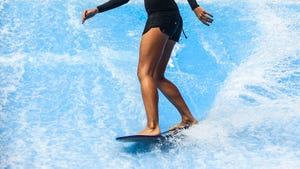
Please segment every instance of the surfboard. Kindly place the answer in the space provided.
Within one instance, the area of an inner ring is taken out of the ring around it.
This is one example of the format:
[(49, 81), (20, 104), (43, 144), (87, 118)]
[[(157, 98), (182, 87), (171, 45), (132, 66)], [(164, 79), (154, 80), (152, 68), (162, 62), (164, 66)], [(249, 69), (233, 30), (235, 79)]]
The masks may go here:
[(173, 138), (178, 135), (181, 131), (185, 130), (185, 128), (179, 128), (174, 130), (162, 132), (160, 135), (153, 136), (143, 135), (131, 135), (119, 137), (116, 138), (117, 141), (124, 142), (154, 142), (165, 141), (169, 139)]

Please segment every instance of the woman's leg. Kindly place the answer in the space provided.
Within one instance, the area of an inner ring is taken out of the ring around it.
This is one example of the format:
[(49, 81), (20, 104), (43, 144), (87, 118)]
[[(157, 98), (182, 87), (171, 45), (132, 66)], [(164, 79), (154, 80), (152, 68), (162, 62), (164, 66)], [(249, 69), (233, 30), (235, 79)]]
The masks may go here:
[(189, 109), (181, 95), (177, 87), (171, 82), (164, 77), (164, 74), (169, 60), (174, 46), (176, 42), (169, 39), (165, 46), (164, 51), (160, 60), (155, 70), (154, 76), (157, 86), (160, 90), (168, 99), (177, 109), (181, 115), (182, 121), (176, 125), (169, 129), (172, 130), (182, 126), (189, 125), (198, 124), (197, 120), (193, 117)]
[(140, 50), (138, 68), (138, 72), (137, 72), (141, 87), (142, 96), (144, 104), (147, 117), (147, 127), (139, 133), (137, 134), (141, 135), (156, 135), (160, 134), (160, 130), (158, 122), (158, 95), (157, 86), (155, 81), (153, 77), (155, 70), (163, 53), (165, 46), (168, 40), (168, 36), (162, 33), (159, 28), (151, 28), (148, 32), (143, 35), (140, 46)]

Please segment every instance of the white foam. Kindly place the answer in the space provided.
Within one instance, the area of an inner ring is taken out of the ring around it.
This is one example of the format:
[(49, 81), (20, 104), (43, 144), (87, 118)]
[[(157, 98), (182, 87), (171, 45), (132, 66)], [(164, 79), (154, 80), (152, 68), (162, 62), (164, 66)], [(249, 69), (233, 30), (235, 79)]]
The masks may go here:
[[(104, 47), (100, 47), (100, 55), (102, 59), (102, 63), (107, 71), (111, 72), (113, 78), (117, 80), (117, 84), (110, 84), (116, 86), (120, 86), (120, 92), (124, 94), (121, 103), (117, 104), (118, 114), (117, 118), (123, 123), (122, 127), (127, 134), (132, 133), (128, 127), (128, 123), (132, 120), (139, 119), (136, 127), (145, 125), (145, 112), (141, 111), (143, 109), (142, 102), (140, 99), (139, 85), (138, 80), (136, 75), (138, 55), (131, 52), (114, 50)], [(121, 66), (125, 64), (127, 66)], [(130, 112), (130, 116), (128, 112)]]
[[(277, 92), (281, 88), (290, 88), (287, 86), (282, 86), (278, 81), (281, 77), (290, 76), (289, 72), (294, 73), (300, 71), (289, 63), (298, 58), (297, 53), (298, 49), (300, 48), (299, 43), (293, 43), (300, 40), (299, 33), (295, 30), (286, 27), (290, 21), (284, 18), (281, 18), (267, 6), (262, 5), (258, 6), (254, 4), (253, 13), (261, 12), (261, 15), (256, 15), (255, 21), (256, 20), (260, 29), (260, 35), (255, 39), (256, 47), (255, 52), (235, 70), (228, 77), (221, 91), (218, 95), (212, 112), (226, 112), (239, 105), (240, 96), (243, 94), (254, 98), (262, 104), (268, 107), (271, 103), (272, 107), (276, 102), (285, 102), (284, 99), (294, 99), (287, 96), (288, 94)], [(262, 97), (248, 90), (244, 86), (259, 86), (276, 94), (277, 100), (271, 100), (265, 97)], [(277, 67), (281, 62), (285, 62), (290, 65), (283, 67)], [(230, 115), (231, 116), (237, 113), (228, 112), (225, 116)], [(226, 105), (222, 104), (222, 99), (226, 99)], [(265, 21), (269, 18), (273, 18), (267, 22)], [(292, 104), (294, 101), (290, 100)], [(221, 115), (222, 118), (225, 115)]]
[[(26, 70), (25, 65), (37, 67), (68, 66), (76, 67), (84, 65), (92, 65), (97, 75), (85, 78), (89, 72), (78, 77), (71, 87), (75, 88), (71, 96), (73, 102), (67, 106), (55, 105), (55, 111), (51, 110), (51, 114), (56, 112), (58, 116), (52, 115), (55, 120), (45, 124), (39, 124), (42, 117), (49, 112), (34, 112), (38, 107), (38, 103), (33, 103), (20, 107), (21, 111), (10, 114), (17, 124), (13, 129), (5, 129), (5, 133), (13, 142), (8, 141), (4, 154), (5, 162), (1, 161), (0, 167), (22, 168), (26, 167), (43, 168), (145, 168), (149, 167), (158, 168), (292, 168), (299, 168), (299, 111), (299, 93), (298, 88), (292, 88), (299, 81), (292, 81), (292, 75), (299, 76), (299, 65), (293, 65), (292, 61), (299, 59), (298, 44), (299, 32), (292, 23), (295, 17), (299, 20), (298, 14), (282, 12), (278, 9), (272, 9), (269, 4), (286, 3), (277, 1), (272, 2), (262, 1), (262, 3), (254, 1), (245, 5), (252, 5), (252, 9), (249, 13), (249, 18), (253, 18), (254, 23), (258, 23), (258, 37), (252, 42), (258, 44), (252, 54), (236, 69), (229, 76), (217, 96), (213, 107), (205, 120), (187, 132), (187, 139), (167, 148), (158, 144), (149, 148), (142, 146), (130, 147), (126, 149), (124, 144), (118, 144), (113, 141), (116, 132), (131, 134), (145, 124), (145, 118), (136, 75), (137, 53), (131, 51), (115, 50), (114, 41), (110, 47), (103, 46), (96, 52), (86, 52), (80, 51), (76, 54), (38, 53), (33, 56), (24, 55), (16, 52), (9, 56), (0, 57), (1, 67), (12, 67), (12, 73), (7, 78), (7, 85), (0, 89), (8, 93), (17, 91), (21, 80)], [(77, 21), (73, 0), (65, 6), (70, 7), (68, 24), (75, 27), (75, 35), (80, 31), (76, 24), (80, 22), (80, 16)], [(221, 64), (225, 62), (220, 55), (226, 55), (228, 51), (216, 50), (209, 44), (203, 48)], [(193, 79), (198, 75), (182, 72), (174, 60), (174, 66), (177, 78)], [(226, 2), (219, 0), (211, 1), (207, 0), (198, 3), (203, 4), (220, 2), (221, 6), (227, 3), (233, 4), (238, 1), (230, 1)], [(89, 31), (90, 42), (97, 35), (96, 30)], [(279, 83), (278, 79), (291, 78), (285, 83)], [(182, 85), (185, 90), (190, 89), (193, 84)], [(38, 93), (46, 88), (34, 88), (34, 92)], [(96, 123), (86, 121), (89, 114)], [(108, 104), (102, 103), (104, 99), (113, 100)], [(49, 95), (40, 100), (54, 99)], [(134, 33), (129, 31), (128, 36), (135, 37)], [(22, 93), (16, 93), (19, 99), (23, 97)], [(60, 76), (60, 72), (55, 72), (53, 76)], [(93, 95), (91, 100), (87, 99), (88, 95)], [(59, 88), (53, 93), (59, 92), (60, 86), (55, 86)], [(53, 1), (45, 1), (44, 5)], [(30, 97), (36, 97), (33, 92)], [(287, 93), (281, 89), (288, 89)], [(88, 87), (88, 92), (83, 90)], [(201, 93), (199, 88), (196, 93)], [(90, 108), (94, 110), (86, 112)], [(290, 14), (293, 18), (289, 19)], [(27, 90), (26, 86), (22, 89)]]
[[(299, 118), (300, 102), (300, 98), (299, 87), (293, 86), (299, 84), (299, 62), (300, 58), (299, 54), (300, 44), (295, 42), (300, 42), (299, 29), (289, 25), (293, 25), (294, 20), (287, 17), (292, 13), (280, 13), (280, 8), (271, 8), (268, 2), (259, 2), (253, 1), (249, 3), (251, 10), (249, 14), (257, 24), (259, 33), (254, 41), (255, 45), (255, 49), (251, 55), (240, 64), (228, 77), (216, 97), (214, 104), (207, 117), (200, 125), (193, 128), (189, 134), (193, 143), (206, 147), (202, 155), (199, 159), (198, 163), (207, 167), (207, 163), (201, 158), (207, 158), (210, 154), (214, 155), (213, 159), (215, 166), (222, 166), (219, 168), (246, 168), (250, 166), (253, 168), (299, 168), (299, 151), (294, 149), (294, 145), (299, 145), (299, 138), (295, 132), (300, 130)], [(215, 52), (207, 46), (205, 47), (213, 57)], [(278, 139), (284, 140), (278, 143)]]
[(219, 50), (214, 49), (214, 45), (222, 46), (222, 41), (219, 40), (217, 36), (214, 36), (213, 40), (212, 41), (214, 42), (209, 43), (202, 38), (201, 39), (201, 43), (205, 51), (206, 50), (209, 54), (209, 55), (213, 57), (216, 61), (216, 63), (221, 64), (226, 64), (226, 61), (228, 61), (229, 55), (226, 50), (227, 49), (222, 48)]
[(178, 59), (176, 57), (181, 50), (186, 46), (183, 44), (176, 43), (173, 50), (171, 54), (171, 56), (169, 60), (168, 65), (169, 67), (173, 68), (175, 67), (174, 60)]
[(24, 68), (24, 64), (25, 64), (24, 60), (26, 57), (25, 55), (19, 54), (14, 54), (16, 55), (6, 56), (0, 56), (0, 66), (4, 68), (11, 69), (11, 71), (5, 72), (1, 72), (1, 83), (3, 83), (0, 88), (1, 94), (0, 98), (1, 108), (2, 110), (2, 106), (6, 105), (8, 101), (8, 98), (9, 94), (16, 91), (20, 82), (25, 71)]

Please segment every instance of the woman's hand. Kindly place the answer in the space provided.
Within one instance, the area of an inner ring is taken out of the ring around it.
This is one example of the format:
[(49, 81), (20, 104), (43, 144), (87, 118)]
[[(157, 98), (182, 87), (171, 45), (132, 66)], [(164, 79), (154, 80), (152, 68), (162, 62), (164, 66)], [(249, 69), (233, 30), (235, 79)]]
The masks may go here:
[(96, 8), (92, 8), (94, 9), (89, 9), (84, 11), (82, 14), (82, 24), (84, 24), (84, 22), (88, 19), (92, 17), (98, 13), (98, 9)]
[(199, 6), (200, 7), (195, 8), (194, 11), (194, 12), (200, 21), (204, 24), (208, 26), (213, 22), (213, 18), (212, 20), (213, 16), (209, 13), (204, 10), (204, 9)]

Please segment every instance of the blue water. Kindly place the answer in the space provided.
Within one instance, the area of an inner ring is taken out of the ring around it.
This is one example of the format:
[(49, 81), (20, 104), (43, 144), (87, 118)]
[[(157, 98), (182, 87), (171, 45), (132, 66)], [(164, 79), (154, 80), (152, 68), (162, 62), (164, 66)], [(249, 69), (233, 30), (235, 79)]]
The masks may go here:
[[(131, 168), (158, 168), (169, 169), (176, 168), (215, 169), (267, 168), (265, 169), (300, 168), (300, 4), (299, 0), (287, 0), (270, 1), (253, 0), (246, 2), (241, 1), (205, 0), (198, 3), (214, 15), (215, 20), (212, 26), (206, 27), (198, 21), (185, 1), (180, 1), (179, 5), (184, 21), (184, 27), (189, 39), (182, 37), (175, 50), (169, 64), (166, 76), (177, 84), (193, 113), (201, 123), (187, 132), (184, 140), (176, 140), (161, 144), (127, 144), (116, 142), (114, 137), (139, 132), (145, 125), (146, 120), (136, 73), (140, 37), (145, 23), (146, 17), (142, 2), (133, 0), (128, 4), (119, 8), (96, 16), (82, 25), (80, 19), (83, 10), (97, 5), (105, 1), (47, 0), (40, 1), (10, 0), (1, 0), (0, 5), (0, 143), (0, 169), (19, 168)], [(163, 131), (177, 123), (181, 118), (172, 105), (161, 94), (160, 101), (160, 124)]]

